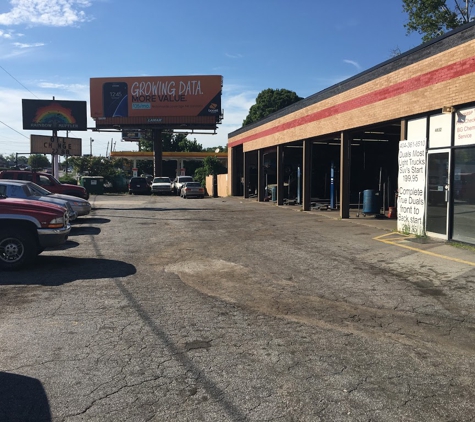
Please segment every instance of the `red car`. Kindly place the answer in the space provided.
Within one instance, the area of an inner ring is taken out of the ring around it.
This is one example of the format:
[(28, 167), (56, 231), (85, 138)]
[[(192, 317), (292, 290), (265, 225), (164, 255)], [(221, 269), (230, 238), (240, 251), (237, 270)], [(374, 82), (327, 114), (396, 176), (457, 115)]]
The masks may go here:
[(37, 255), (41, 253), (44, 249), (60, 245), (66, 241), (71, 229), (66, 208), (54, 204), (24, 199), (8, 198), (0, 195), (0, 269), (7, 270), (13, 270), (32, 263)]
[(75, 196), (85, 199), (89, 199), (89, 194), (86, 189), (82, 186), (70, 184), (62, 183), (50, 174), (42, 172), (29, 171), (25, 170), (5, 170), (0, 172), (0, 179), (25, 180), (30, 181), (53, 193)]

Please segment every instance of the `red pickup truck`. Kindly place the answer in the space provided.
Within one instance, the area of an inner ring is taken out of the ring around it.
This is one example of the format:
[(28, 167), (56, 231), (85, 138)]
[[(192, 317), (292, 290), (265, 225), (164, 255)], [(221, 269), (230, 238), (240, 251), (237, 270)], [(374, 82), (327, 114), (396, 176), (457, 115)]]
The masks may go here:
[(13, 270), (32, 263), (36, 257), (46, 248), (57, 246), (65, 242), (71, 230), (66, 209), (58, 205), (23, 199), (9, 198), (0, 195), (0, 270)]
[(41, 186), (45, 189), (53, 193), (69, 195), (79, 197), (85, 199), (89, 199), (89, 194), (85, 188), (81, 186), (70, 184), (62, 183), (50, 174), (42, 172), (38, 172), (26, 170), (5, 170), (0, 172), (0, 179), (22, 180), (26, 180), (37, 184)]

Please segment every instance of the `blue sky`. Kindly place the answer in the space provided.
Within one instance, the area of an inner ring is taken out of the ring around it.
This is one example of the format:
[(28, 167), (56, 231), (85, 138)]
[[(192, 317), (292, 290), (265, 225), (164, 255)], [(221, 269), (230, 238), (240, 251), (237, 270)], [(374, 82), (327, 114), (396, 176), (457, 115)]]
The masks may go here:
[[(292, 90), (302, 97), (311, 95), (387, 60), (396, 49), (404, 52), (421, 44), (421, 38), (418, 34), (406, 35), (407, 15), (402, 11), (402, 0), (342, 0), (338, 1), (310, 0), (221, 0), (217, 2), (189, 0), (3, 0), (0, 5), (0, 155), (29, 152), (31, 134), (50, 136), (50, 131), (23, 131), (21, 99), (47, 99), (87, 101), (89, 114), (89, 81), (90, 77), (213, 75), (222, 75), (224, 80), (222, 99), (224, 118), (217, 135), (188, 135), (206, 147), (226, 145), (228, 133), (240, 127), (258, 93), (267, 88)], [(116, 150), (138, 150), (135, 143), (121, 142), (120, 133), (72, 132), (69, 136), (83, 139), (83, 153), (89, 153), (91, 136), (94, 155), (105, 156), (113, 143)], [(94, 121), (88, 117), (88, 127), (94, 127)]]

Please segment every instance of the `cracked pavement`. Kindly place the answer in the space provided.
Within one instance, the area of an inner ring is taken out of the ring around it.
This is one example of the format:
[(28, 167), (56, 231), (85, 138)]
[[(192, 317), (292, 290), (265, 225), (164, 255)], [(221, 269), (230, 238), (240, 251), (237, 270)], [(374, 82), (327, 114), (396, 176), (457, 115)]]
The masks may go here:
[(0, 420), (43, 421), (369, 421), (475, 421), (475, 312), (475, 267), (374, 241), (381, 229), (286, 207), (236, 198), (213, 198), (185, 200), (178, 197), (108, 195), (91, 197), (94, 209), (91, 215), (77, 220), (65, 247), (41, 253), (35, 267), (16, 272), (0, 272)]

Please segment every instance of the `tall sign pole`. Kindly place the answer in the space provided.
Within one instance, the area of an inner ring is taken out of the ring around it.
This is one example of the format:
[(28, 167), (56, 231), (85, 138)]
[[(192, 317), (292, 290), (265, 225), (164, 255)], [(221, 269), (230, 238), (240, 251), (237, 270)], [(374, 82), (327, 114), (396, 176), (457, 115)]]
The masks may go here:
[[(59, 162), (58, 158), (59, 156), (56, 152), (52, 156), (53, 166), (52, 164), (53, 172), (53, 176), (57, 178), (59, 178)], [(53, 145), (58, 145), (58, 140), (57, 131), (55, 128), (53, 131)], [(53, 148), (53, 152), (55, 152), (55, 148), (54, 150)]]
[(162, 131), (159, 129), (152, 129), (153, 150), (154, 152), (154, 177), (158, 177), (162, 176), (162, 140), (161, 135)]

